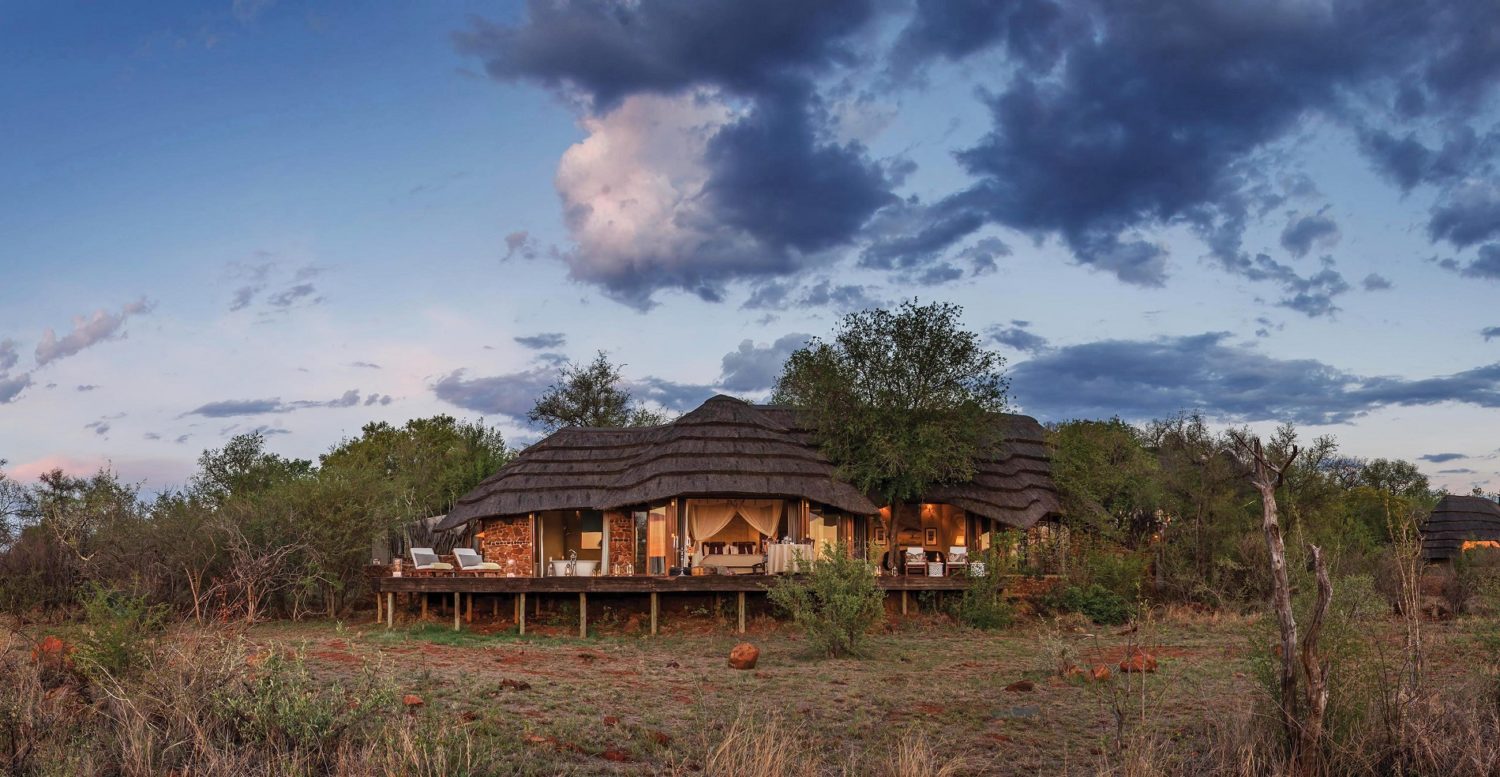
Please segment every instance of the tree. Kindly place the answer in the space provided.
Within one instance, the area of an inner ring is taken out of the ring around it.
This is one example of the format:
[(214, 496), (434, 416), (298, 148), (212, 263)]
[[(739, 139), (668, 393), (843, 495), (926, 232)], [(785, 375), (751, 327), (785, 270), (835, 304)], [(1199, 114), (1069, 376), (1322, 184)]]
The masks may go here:
[(1279, 456), (1266, 450), (1258, 437), (1241, 430), (1229, 432), (1235, 448), (1247, 470), (1251, 484), (1260, 495), (1263, 511), (1263, 528), (1272, 573), (1273, 599), (1280, 635), (1280, 663), (1279, 714), (1287, 741), (1294, 743), (1293, 757), (1305, 773), (1315, 773), (1323, 734), (1323, 723), (1329, 697), (1327, 684), (1328, 668), (1317, 652), (1320, 631), (1332, 598), (1332, 589), (1322, 551), (1317, 545), (1310, 545), (1310, 561), (1316, 575), (1317, 594), (1307, 632), (1301, 644), (1301, 666), (1305, 680), (1305, 717), (1297, 713), (1298, 648), (1297, 627), (1294, 613), (1283, 538), (1279, 518), (1276, 492), (1285, 485), (1287, 473), (1297, 461), (1301, 452), (1286, 433), (1279, 433), (1279, 441), (1289, 445)]
[(981, 337), (961, 326), (962, 307), (947, 303), (920, 304), (911, 299), (894, 310), (876, 309), (847, 314), (838, 324), (831, 342), (815, 338), (790, 355), (776, 384), (773, 401), (797, 408), (814, 431), (815, 439), (846, 480), (865, 492), (877, 495), (891, 506), (887, 536), (898, 537), (901, 502), (919, 497), (934, 485), (971, 480), (978, 460), (994, 452), (1000, 433), (993, 415), (1005, 411), (1008, 382), (1002, 373), (1004, 358), (982, 346)]
[(1055, 425), (1049, 429), (1049, 439), (1053, 446), (1053, 476), (1063, 502), (1064, 514), (1097, 533), (1133, 548), (1141, 546), (1159, 528), (1160, 488), (1160, 465), (1145, 445), (1142, 432), (1117, 418), (1106, 421), (1078, 420)]
[(590, 364), (584, 365), (568, 362), (561, 366), (558, 379), (537, 400), (527, 415), (529, 420), (542, 424), (548, 432), (567, 427), (627, 427), (656, 425), (665, 422), (665, 417), (632, 400), (630, 393), (620, 386), (622, 380), (621, 365), (613, 365), (601, 350)]

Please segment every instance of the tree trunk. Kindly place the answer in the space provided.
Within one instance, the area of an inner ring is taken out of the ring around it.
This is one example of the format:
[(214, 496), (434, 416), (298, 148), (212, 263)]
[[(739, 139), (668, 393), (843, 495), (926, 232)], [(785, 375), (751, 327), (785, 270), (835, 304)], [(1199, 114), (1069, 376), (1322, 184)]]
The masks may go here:
[(1302, 647), (1301, 659), (1306, 680), (1307, 716), (1301, 728), (1301, 741), (1299, 745), (1299, 761), (1303, 774), (1318, 774), (1321, 763), (1321, 742), (1324, 736), (1323, 725), (1329, 694), (1327, 686), (1327, 669), (1316, 650), (1323, 622), (1331, 602), (1332, 592), (1331, 584), (1320, 547), (1313, 545), (1310, 550), (1317, 581), (1317, 597)]
[(902, 574), (901, 558), (897, 541), (900, 522), (899, 514), (900, 500), (892, 499), (890, 506), (891, 515), (887, 527), (887, 542), (886, 557), (888, 566), (893, 574)]
[(1258, 477), (1254, 485), (1260, 493), (1263, 505), (1263, 528), (1269, 553), (1273, 588), (1273, 605), (1276, 613), (1280, 637), (1280, 689), (1279, 708), (1284, 734), (1289, 744), (1296, 742), (1298, 728), (1295, 713), (1297, 632), (1286, 565), (1284, 541), (1280, 530), (1274, 480), (1264, 480)]

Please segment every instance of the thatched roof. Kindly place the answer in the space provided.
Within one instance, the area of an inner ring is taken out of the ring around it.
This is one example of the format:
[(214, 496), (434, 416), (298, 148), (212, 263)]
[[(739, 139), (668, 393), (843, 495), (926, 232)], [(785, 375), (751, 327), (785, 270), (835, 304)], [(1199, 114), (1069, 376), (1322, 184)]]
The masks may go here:
[(1458, 556), (1465, 541), (1500, 541), (1500, 504), (1483, 497), (1448, 495), (1440, 501), (1421, 529), (1424, 559), (1436, 561), (1450, 560)]
[[(623, 429), (564, 428), (530, 447), (455, 503), (443, 525), (444, 529), (482, 517), (523, 514), (551, 510), (614, 509), (659, 502), (676, 496), (727, 496), (803, 498), (855, 514), (874, 514), (878, 507), (835, 473), (835, 468), (817, 448), (808, 429), (799, 426), (790, 408), (752, 405), (731, 397), (715, 396), (697, 409), (661, 426)], [(974, 483), (942, 490), (930, 497), (1015, 526), (1025, 527), (1059, 508), (1039, 423), (1024, 416), (1005, 416), (1006, 438), (1000, 457), (982, 463)]]

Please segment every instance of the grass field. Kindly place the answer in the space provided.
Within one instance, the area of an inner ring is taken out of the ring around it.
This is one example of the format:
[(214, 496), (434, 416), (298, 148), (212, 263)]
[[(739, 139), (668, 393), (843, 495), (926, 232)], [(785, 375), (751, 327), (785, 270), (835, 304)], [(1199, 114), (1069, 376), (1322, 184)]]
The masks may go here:
[[(890, 757), (902, 740), (927, 742), (933, 764), (961, 763), (960, 774), (1093, 774), (1115, 768), (1117, 733), (1129, 743), (1150, 740), (1190, 753), (1209, 728), (1251, 715), (1260, 692), (1254, 678), (1253, 647), (1261, 632), (1256, 618), (1187, 615), (1161, 617), (1133, 632), (1072, 622), (1033, 621), (996, 634), (963, 629), (944, 616), (915, 615), (882, 630), (864, 658), (831, 660), (813, 656), (798, 637), (769, 619), (756, 622), (745, 638), (762, 651), (754, 671), (727, 668), (726, 654), (740, 640), (728, 624), (701, 618), (664, 636), (578, 638), (484, 633), (484, 626), (457, 634), (440, 621), (388, 631), (372, 624), (277, 624), (258, 627), (248, 635), (258, 644), (301, 649), (314, 669), (332, 679), (368, 665), (395, 679), (403, 692), (421, 695), (427, 709), (465, 727), (478, 746), (504, 750), (518, 774), (649, 774), (693, 771), (735, 723), (774, 727), (797, 741), (803, 757), (825, 762), (827, 771)], [(1483, 648), (1469, 636), (1477, 621), (1430, 624), (1428, 638), (1435, 682), (1464, 682), (1469, 668), (1483, 664)], [(1149, 675), (1123, 676), (1116, 665), (1135, 644), (1157, 657), (1160, 669)], [(1059, 665), (1108, 666), (1114, 676), (1105, 683), (1059, 677)], [(1396, 623), (1377, 620), (1370, 625), (1388, 632), (1392, 648), (1399, 644)]]

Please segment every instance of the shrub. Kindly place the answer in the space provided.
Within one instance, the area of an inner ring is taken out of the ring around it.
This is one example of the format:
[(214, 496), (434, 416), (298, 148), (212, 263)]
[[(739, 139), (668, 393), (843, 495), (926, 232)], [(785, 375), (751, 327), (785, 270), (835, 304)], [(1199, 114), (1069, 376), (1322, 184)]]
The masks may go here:
[(813, 561), (807, 574), (780, 578), (769, 590), (771, 604), (788, 614), (818, 650), (831, 657), (858, 653), (867, 630), (882, 618), (884, 610), (884, 594), (877, 586), (872, 567), (868, 562), (851, 557), (847, 543), (825, 545), (823, 557)]
[(1081, 584), (1087, 586), (1099, 586), (1126, 600), (1134, 599), (1139, 596), (1147, 565), (1147, 559), (1144, 555), (1118, 550), (1110, 550), (1095, 548), (1084, 554), (1081, 563)]
[(165, 627), (166, 607), (148, 605), (144, 596), (137, 596), (96, 586), (88, 594), (84, 602), (84, 633), (75, 657), (83, 670), (92, 674), (125, 675), (139, 667), (150, 648), (150, 640)]
[(241, 685), (233, 686), (215, 694), (214, 700), (219, 714), (233, 723), (240, 741), (269, 744), (278, 751), (323, 757), (333, 754), (341, 741), (360, 738), (355, 734), (366, 734), (379, 720), (381, 712), (395, 707), (395, 694), (389, 687), (378, 684), (368, 672), (360, 690), (352, 691), (337, 683), (331, 686), (313, 681), (300, 655), (288, 657), (274, 653), (259, 663), (253, 676)]
[(1132, 612), (1129, 602), (1122, 596), (1098, 584), (1094, 584), (1087, 587), (1069, 586), (1060, 590), (1055, 590), (1044, 599), (1043, 604), (1046, 608), (1058, 612), (1083, 614), (1096, 623), (1103, 625), (1118, 625), (1129, 621)]
[(958, 603), (955, 614), (959, 621), (973, 628), (991, 630), (1007, 627), (1014, 621), (1014, 609), (1003, 599), (1004, 583), (1008, 569), (1005, 555), (992, 548), (971, 559), (971, 563), (983, 563), (984, 574), (972, 575), (969, 584)]

